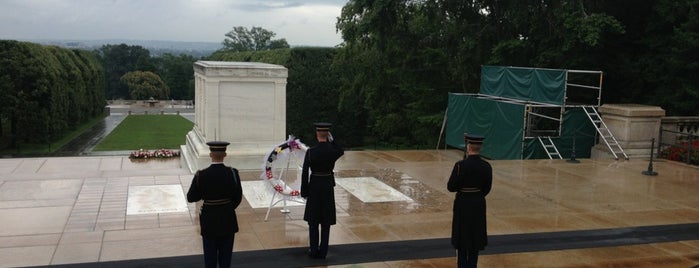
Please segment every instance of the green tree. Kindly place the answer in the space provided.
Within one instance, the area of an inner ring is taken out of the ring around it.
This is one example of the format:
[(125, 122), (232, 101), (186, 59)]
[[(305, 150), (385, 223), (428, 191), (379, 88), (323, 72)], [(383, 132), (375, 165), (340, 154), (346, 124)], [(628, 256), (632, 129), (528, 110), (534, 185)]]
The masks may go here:
[(696, 75), (699, 70), (699, 9), (699, 1), (695, 0), (676, 1), (666, 0), (655, 0), (646, 13), (643, 28), (639, 29), (639, 37), (634, 44), (642, 49), (636, 52), (630, 63), (637, 67), (633, 71), (638, 81), (632, 91), (635, 96), (649, 104), (661, 106), (671, 115), (697, 115), (697, 111), (699, 96), (699, 76)]
[[(27, 75), (23, 71), (23, 67), (22, 62), (28, 53), (27, 49), (19, 41), (0, 41), (0, 96), (4, 96), (0, 100), (0, 138), (8, 135), (4, 132), (7, 129), (12, 132), (16, 121), (15, 114), (19, 112), (16, 110), (18, 101), (17, 96), (21, 81), (20, 77)], [(9, 139), (13, 139), (12, 135), (10, 135)], [(15, 141), (9, 141), (12, 143)]]
[[(344, 6), (336, 27), (342, 32), (345, 42), (338, 53), (334, 65), (342, 75), (340, 109), (356, 114), (365, 119), (365, 123), (355, 122), (356, 127), (363, 129), (369, 138), (368, 143), (409, 146), (433, 144), (437, 141), (447, 99), (447, 93), (451, 91), (467, 91), (476, 89), (478, 78), (475, 71), (479, 66), (473, 62), (482, 58), (480, 52), (481, 35), (477, 31), (483, 23), (477, 7), (470, 1), (384, 1), (356, 0)], [(358, 105), (362, 110), (356, 110)]]
[(267, 50), (285, 48), (289, 48), (289, 45), (285, 39), (271, 39), (277, 35), (273, 32), (260, 27), (252, 27), (249, 31), (246, 27), (236, 26), (232, 30), (225, 34), (226, 37), (223, 42), (223, 46), (222, 50), (235, 52)]
[[(674, 115), (696, 114), (699, 78), (696, 74), (699, 51), (697, 11), (698, 0), (606, 1), (602, 0), (544, 1), (490, 0), (464, 1), (435, 0), (352, 0), (344, 6), (336, 25), (344, 40), (333, 57), (333, 73), (340, 75), (336, 118), (350, 135), (352, 144), (421, 145), (434, 146), (444, 114), (448, 92), (479, 93), (480, 69), (483, 64), (564, 69), (600, 70), (604, 72), (602, 103), (637, 103), (659, 105)], [(247, 54), (236, 60), (259, 60)], [(331, 102), (333, 97), (317, 95), (321, 100)], [(290, 68), (289, 86), (293, 85)]]
[(93, 52), (85, 50), (79, 50), (77, 49), (73, 51), (76, 58), (75, 61), (80, 63), (78, 66), (82, 72), (86, 89), (86, 100), (88, 107), (85, 108), (84, 112), (90, 115), (91, 118), (102, 115), (106, 104), (105, 91), (105, 75), (102, 66), (97, 57)]
[[(682, 115), (697, 115), (697, 102), (685, 101), (688, 100), (699, 100), (699, 66), (699, 1), (688, 1), (686, 5), (679, 6), (682, 17), (677, 26), (673, 30), (673, 34), (670, 45), (670, 50), (673, 55), (674, 60), (669, 63), (669, 69), (676, 79), (669, 78), (667, 82), (676, 81), (675, 94), (671, 94), (669, 99), (664, 101), (665, 106), (674, 106), (673, 112)], [(668, 87), (660, 90), (659, 93), (672, 89), (672, 84), (667, 83)]]
[(605, 56), (606, 45), (624, 34), (624, 26), (615, 18), (605, 13), (600, 5), (602, 1), (545, 1), (533, 2), (511, 1), (485, 1), (488, 12), (485, 14), (489, 27), (498, 31), (488, 64), (573, 69), (581, 68), (588, 69), (598, 69), (601, 56)]
[(140, 46), (130, 46), (123, 43), (118, 45), (105, 45), (95, 51), (103, 65), (107, 90), (106, 97), (110, 99), (129, 98), (129, 90), (126, 85), (120, 82), (121, 77), (128, 72), (135, 71), (155, 71), (154, 67), (150, 62), (150, 52), (146, 49)]
[(190, 100), (194, 98), (194, 76), (193, 65), (196, 60), (193, 56), (182, 54), (177, 56), (167, 53), (159, 58), (160, 65), (158, 71), (163, 81), (167, 84), (170, 89), (170, 98), (180, 100), (185, 99)]
[(340, 103), (361, 103), (366, 113), (366, 133), (390, 144), (431, 144), (436, 140), (443, 116), (448, 92), (479, 92), (480, 66), (484, 64), (573, 69), (598, 69), (624, 61), (617, 51), (609, 51), (610, 46), (623, 50), (616, 42), (625, 32), (624, 25), (612, 15), (605, 13), (608, 6), (623, 7), (624, 3), (597, 0), (563, 1), (532, 1), (498, 0), (460, 1), (434, 0), (421, 1), (399, 0), (376, 1), (368, 0), (349, 1), (343, 8), (337, 26), (345, 41), (335, 60), (335, 66), (342, 70), (342, 93)]
[(129, 72), (123, 75), (120, 80), (123, 83), (129, 88), (130, 95), (132, 99), (140, 100), (144, 100), (152, 98), (157, 99), (169, 99), (169, 88), (161, 79), (157, 74), (147, 71), (144, 72), (140, 71), (135, 71), (133, 72)]

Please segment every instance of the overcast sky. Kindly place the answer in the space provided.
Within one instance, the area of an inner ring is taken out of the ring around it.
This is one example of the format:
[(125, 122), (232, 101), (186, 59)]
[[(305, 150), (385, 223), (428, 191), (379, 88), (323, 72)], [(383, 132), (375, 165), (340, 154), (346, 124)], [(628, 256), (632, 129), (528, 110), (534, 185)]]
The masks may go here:
[(285, 38), (291, 46), (334, 46), (342, 42), (340, 33), (336, 32), (335, 25), (342, 8), (349, 0), (0, 0), (0, 39), (74, 39), (81, 40), (104, 39), (127, 39), (214, 42), (220, 43), (234, 26), (243, 26), (249, 29), (254, 26), (261, 27), (276, 33), (274, 39)]

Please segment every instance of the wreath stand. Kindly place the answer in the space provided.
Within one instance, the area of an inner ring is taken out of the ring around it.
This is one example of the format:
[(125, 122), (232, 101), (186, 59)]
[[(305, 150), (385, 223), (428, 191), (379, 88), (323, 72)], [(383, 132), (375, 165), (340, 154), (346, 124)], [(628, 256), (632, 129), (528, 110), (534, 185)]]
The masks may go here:
[[(271, 208), (278, 204), (279, 202), (283, 202), (283, 208), (279, 211), (283, 214), (287, 214), (291, 212), (286, 206), (288, 201), (300, 203), (305, 205), (305, 201), (300, 200), (289, 195), (283, 194), (275, 190), (270, 202), (270, 204), (266, 213), (264, 222), (268, 221), (269, 213), (270, 215)], [(284, 183), (283, 187), (289, 187), (282, 179), (286, 171), (288, 171), (290, 167), (291, 160), (292, 154), (288, 153), (286, 168), (281, 170), (279, 177), (279, 180)], [(275, 202), (275, 198), (278, 193), (282, 197)]]

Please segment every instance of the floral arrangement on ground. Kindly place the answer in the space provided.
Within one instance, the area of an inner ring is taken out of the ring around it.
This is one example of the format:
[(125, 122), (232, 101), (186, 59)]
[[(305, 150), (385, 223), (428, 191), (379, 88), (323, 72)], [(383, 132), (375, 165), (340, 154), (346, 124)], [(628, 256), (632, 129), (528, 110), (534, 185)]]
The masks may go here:
[(169, 158), (178, 157), (180, 156), (180, 152), (167, 149), (157, 149), (152, 151), (141, 149), (140, 149), (130, 153), (129, 158), (136, 159), (140, 159), (163, 158)]

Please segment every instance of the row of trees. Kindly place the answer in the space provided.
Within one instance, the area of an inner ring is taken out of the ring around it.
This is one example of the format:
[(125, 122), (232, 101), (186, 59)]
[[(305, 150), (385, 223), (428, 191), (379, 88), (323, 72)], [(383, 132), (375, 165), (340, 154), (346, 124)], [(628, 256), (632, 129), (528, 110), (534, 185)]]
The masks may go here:
[(636, 103), (662, 106), (671, 115), (695, 115), (699, 93), (699, 12), (699, 0), (604, 1), (600, 0), (552, 1), (483, 0), (465, 1), (431, 0), (422, 1), (402, 0), (386, 1), (352, 0), (343, 7), (337, 26), (344, 40), (334, 60), (334, 66), (341, 77), (339, 108), (352, 122), (341, 122), (362, 135), (392, 144), (414, 145), (419, 144), (436, 145), (445, 110), (448, 92), (479, 92), (480, 65), (494, 65), (605, 71), (602, 103)]
[[(88, 120), (100, 115), (104, 109), (105, 99), (194, 99), (193, 64), (197, 59), (192, 56), (184, 54), (179, 55), (165, 54), (159, 57), (151, 57), (149, 50), (140, 46), (118, 45), (105, 45), (94, 51), (72, 50), (23, 42), (0, 40), (0, 95), (4, 97), (0, 99), (0, 150), (7, 147), (18, 148), (19, 144), (49, 144)], [(290, 47), (284, 39), (272, 40), (274, 33), (255, 26), (251, 30), (241, 27), (236, 27), (225, 36), (228, 36), (221, 51), (265, 50)]]
[[(148, 99), (152, 97), (158, 99), (193, 99), (194, 87), (193, 64), (197, 59), (191, 55), (181, 54), (177, 56), (167, 53), (160, 57), (151, 57), (150, 51), (140, 46), (131, 46), (124, 44), (117, 45), (105, 45), (95, 51), (104, 66), (107, 85), (107, 99)], [(227, 52), (260, 51), (267, 50), (289, 48), (289, 45), (285, 39), (274, 39), (275, 33), (260, 27), (253, 27), (249, 28), (237, 26), (226, 34), (221, 49), (216, 53)]]
[[(148, 99), (152, 97), (158, 99), (193, 99), (194, 87), (193, 64), (197, 59), (190, 55), (182, 54), (178, 56), (166, 54), (160, 57), (150, 57), (150, 51), (140, 46), (131, 46), (124, 44), (117, 45), (105, 45), (95, 51), (104, 67), (107, 87), (106, 95), (107, 99)], [(146, 81), (147, 86), (139, 86), (132, 81)]]
[[(604, 70), (602, 103), (636, 103), (661, 106), (671, 115), (695, 115), (699, 93), (699, 76), (695, 75), (699, 67), (699, 0), (608, 1), (600, 0), (553, 1), (482, 0), (468, 1), (431, 0), (425, 1), (400, 0), (388, 1), (354, 0), (344, 5), (336, 26), (345, 41), (334, 52), (322, 54), (332, 57), (332, 69), (323, 61), (308, 63), (266, 61), (270, 51), (256, 56), (247, 53), (225, 56), (221, 55), (239, 50), (233, 49), (219, 51), (210, 58), (217, 60), (237, 60), (260, 61), (284, 65), (289, 68), (287, 111), (289, 129), (294, 130), (293, 122), (311, 122), (318, 119), (336, 121), (350, 146), (377, 144), (432, 147), (436, 144), (444, 117), (449, 92), (478, 93), (481, 65), (496, 65), (581, 70)], [(314, 79), (330, 77), (339, 81), (328, 81), (318, 85), (325, 94), (315, 94), (321, 89), (295, 88), (296, 74), (311, 74), (304, 66), (313, 66), (318, 74)], [(332, 104), (332, 113), (316, 106), (318, 112), (306, 111), (302, 107), (327, 105)]]
[[(287, 111), (289, 131), (293, 133), (295, 125), (320, 120), (336, 121), (338, 130), (342, 130), (349, 147), (380, 143), (408, 146), (424, 145), (432, 147), (438, 139), (449, 92), (478, 92), (481, 64), (566, 69), (601, 70), (605, 72), (602, 101), (606, 103), (638, 103), (662, 106), (671, 115), (695, 115), (699, 93), (699, 76), (694, 75), (699, 67), (699, 0), (653, 0), (638, 2), (591, 0), (553, 1), (480, 0), (470, 1), (426, 0), (391, 0), (387, 1), (353, 0), (344, 5), (336, 26), (345, 41), (339, 47), (327, 50), (279, 49), (288, 45), (284, 39), (273, 40), (274, 33), (254, 27), (251, 31), (237, 26), (227, 34), (223, 49), (209, 59), (260, 61), (285, 65), (289, 68)], [(189, 99), (193, 97), (192, 67), (193, 57), (167, 55), (153, 59), (145, 48), (122, 45), (106, 45), (95, 52), (104, 66), (107, 87), (106, 98), (130, 98), (130, 91), (121, 78), (128, 72), (140, 71), (140, 77), (149, 72), (159, 76), (169, 88), (169, 98)], [(231, 54), (251, 50), (268, 50), (257, 56), (248, 52), (235, 56)], [(323, 81), (312, 85), (311, 80)], [(288, 56), (280, 58), (276, 54)]]
[[(317, 62), (313, 68), (328, 71), (311, 79), (327, 78), (338, 79), (319, 86), (326, 94), (312, 95), (317, 91), (294, 87), (295, 73), (310, 74), (303, 66), (312, 64), (289, 63), (289, 95), (301, 94), (299, 99), (287, 98), (287, 115), (292, 131), (296, 108), (310, 103), (333, 104), (332, 112), (314, 116), (336, 122), (351, 147), (376, 144), (431, 147), (436, 144), (444, 117), (449, 92), (475, 93), (479, 91), (481, 65), (493, 65), (582, 70), (600, 70), (604, 72), (602, 103), (635, 103), (661, 106), (671, 115), (695, 115), (699, 93), (699, 76), (695, 75), (699, 67), (699, 0), (606, 1), (602, 0), (546, 1), (488, 0), (463, 1), (433, 0), (418, 1), (408, 0), (377, 1), (369, 0), (352, 0), (344, 6), (336, 26), (345, 41), (333, 53), (322, 53), (332, 57), (332, 69), (326, 69), (324, 59)], [(212, 59), (226, 59), (264, 61), (267, 56), (221, 56), (236, 49), (213, 54)]]
[(16, 41), (0, 40), (0, 101), (0, 145), (15, 147), (22, 143), (47, 144), (103, 112), (105, 105), (104, 73), (100, 62), (90, 51), (72, 50), (56, 47)]

